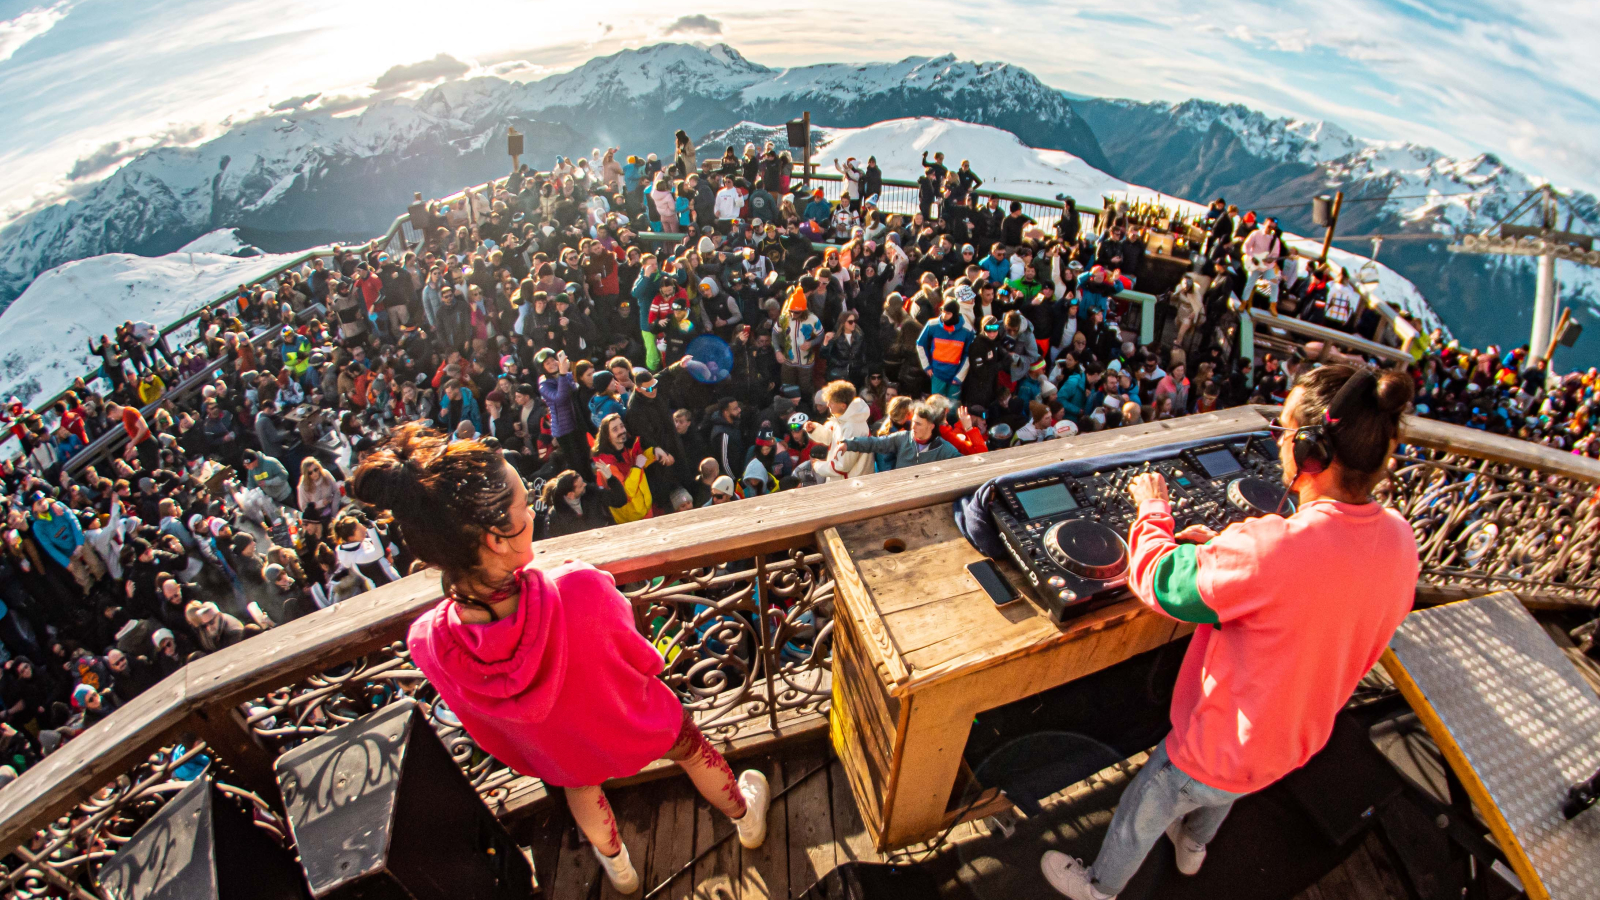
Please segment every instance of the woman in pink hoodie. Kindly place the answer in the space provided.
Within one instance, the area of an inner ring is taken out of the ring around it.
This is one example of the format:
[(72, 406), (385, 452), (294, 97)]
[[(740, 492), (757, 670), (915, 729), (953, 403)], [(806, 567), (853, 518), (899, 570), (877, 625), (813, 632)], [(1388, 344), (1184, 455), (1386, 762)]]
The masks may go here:
[(665, 665), (657, 650), (635, 629), (631, 607), (608, 574), (575, 560), (546, 571), (532, 565), (532, 518), (524, 483), (498, 452), (473, 439), (450, 442), (440, 433), (414, 422), (397, 430), (386, 446), (363, 462), (352, 480), (355, 498), (391, 510), (412, 553), (443, 572), (444, 600), (413, 623), (408, 640), (413, 660), (481, 748), (516, 771), (563, 789), (576, 821), (593, 846), (615, 888), (626, 894), (640, 884), (600, 784), (610, 778), (630, 775), (663, 756), (678, 763), (707, 800), (734, 820), (744, 847), (757, 848), (764, 841), (769, 794), (765, 776), (752, 769), (735, 778), (725, 759), (709, 744), (672, 691), (657, 677)]

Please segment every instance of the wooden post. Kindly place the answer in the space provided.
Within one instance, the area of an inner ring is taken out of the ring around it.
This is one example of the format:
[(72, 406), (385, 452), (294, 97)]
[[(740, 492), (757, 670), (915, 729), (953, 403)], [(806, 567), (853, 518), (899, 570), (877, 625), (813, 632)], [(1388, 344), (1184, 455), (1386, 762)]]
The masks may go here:
[(237, 707), (213, 708), (203, 707), (195, 710), (189, 720), (195, 732), (206, 744), (211, 753), (231, 771), (232, 777), (224, 780), (251, 791), (275, 808), (282, 808), (273, 767), (274, 755), (249, 728)]
[(802, 117), (805, 135), (803, 151), (803, 178), (806, 188), (810, 190), (812, 169), (811, 162), (810, 119), (810, 111), (804, 111)]
[(1324, 241), (1318, 262), (1325, 263), (1331, 248), (1331, 243), (1342, 205), (1342, 190), (1335, 193), (1330, 214), (1330, 221), (1327, 227)]
[(1563, 309), (1556, 326), (1550, 336), (1548, 344), (1543, 355), (1543, 361), (1547, 370), (1562, 334), (1571, 320), (1571, 307)]

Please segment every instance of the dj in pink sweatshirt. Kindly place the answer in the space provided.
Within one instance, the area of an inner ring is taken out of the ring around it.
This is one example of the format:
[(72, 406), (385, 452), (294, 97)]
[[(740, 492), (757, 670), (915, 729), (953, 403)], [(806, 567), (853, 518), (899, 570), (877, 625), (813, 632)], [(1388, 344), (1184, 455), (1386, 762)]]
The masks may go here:
[(631, 775), (665, 755), (680, 734), (685, 714), (679, 700), (658, 677), (664, 662), (655, 648), (635, 629), (630, 604), (617, 589), (611, 575), (582, 563), (570, 562), (546, 572), (530, 564), (518, 573), (522, 596), (514, 614), (491, 624), (465, 624), (459, 619), (457, 603), (447, 598), (414, 622), (407, 638), (414, 661), (482, 749), (514, 770), (563, 788), (598, 785), (610, 778)]

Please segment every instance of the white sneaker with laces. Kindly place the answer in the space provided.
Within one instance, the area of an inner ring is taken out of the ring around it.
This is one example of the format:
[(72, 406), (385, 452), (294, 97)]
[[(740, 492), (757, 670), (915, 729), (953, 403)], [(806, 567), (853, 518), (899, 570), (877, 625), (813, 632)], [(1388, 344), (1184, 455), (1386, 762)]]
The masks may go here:
[(1092, 885), (1090, 872), (1081, 861), (1060, 852), (1051, 850), (1044, 853), (1041, 862), (1041, 869), (1047, 881), (1060, 893), (1074, 900), (1115, 900), (1115, 896), (1102, 893)]
[(1178, 869), (1183, 875), (1190, 876), (1197, 874), (1205, 859), (1207, 851), (1206, 846), (1195, 841), (1189, 837), (1183, 826), (1183, 820), (1179, 819), (1170, 824), (1165, 832), (1175, 848), (1176, 864)]
[(746, 770), (738, 776), (739, 789), (747, 808), (744, 817), (732, 820), (736, 826), (741, 844), (747, 849), (758, 849), (765, 841), (767, 830), (767, 817), (770, 801), (770, 789), (766, 777), (759, 770)]
[(619, 853), (614, 857), (606, 857), (597, 846), (591, 845), (595, 855), (599, 860), (607, 877), (618, 892), (624, 894), (631, 894), (640, 890), (641, 882), (636, 869), (632, 864), (627, 847), (623, 844)]

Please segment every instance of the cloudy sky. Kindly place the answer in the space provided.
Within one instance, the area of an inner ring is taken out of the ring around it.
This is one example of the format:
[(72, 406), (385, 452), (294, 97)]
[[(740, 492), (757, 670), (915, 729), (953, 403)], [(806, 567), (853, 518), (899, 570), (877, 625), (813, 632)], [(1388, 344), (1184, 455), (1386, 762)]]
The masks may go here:
[(146, 146), (198, 141), (235, 121), (288, 103), (346, 101), (380, 90), (403, 90), (418, 80), (491, 70), (527, 78), (573, 66), (593, 56), (664, 39), (726, 41), (755, 61), (772, 66), (945, 54), (1021, 64), (1055, 87), (1085, 95), (1177, 100), (1193, 97), (1240, 102), (1274, 114), (1332, 120), (1361, 136), (1426, 143), (1456, 155), (1492, 152), (1533, 174), (1588, 191), (1600, 187), (1600, 4), (1592, 0), (1341, 0), (1226, 0), (1186, 13), (1169, 0), (1123, 0), (1111, 6), (1049, 0), (920, 1), (899, 14), (852, 0), (709, 2), (690, 7), (625, 0), (596, 4), (532, 0), (223, 0), (0, 0), (0, 145), (0, 163), (9, 176), (0, 188), (0, 207), (13, 211), (98, 176)]

